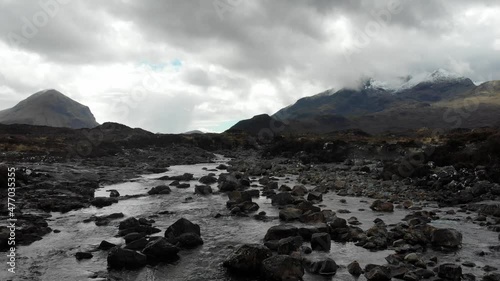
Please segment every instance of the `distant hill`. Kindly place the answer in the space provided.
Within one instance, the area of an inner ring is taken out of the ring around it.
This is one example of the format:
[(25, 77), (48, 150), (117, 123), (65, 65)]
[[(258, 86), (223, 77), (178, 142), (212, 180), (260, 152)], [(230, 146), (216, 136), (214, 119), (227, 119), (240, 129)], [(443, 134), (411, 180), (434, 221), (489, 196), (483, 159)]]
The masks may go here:
[(235, 133), (242, 132), (249, 133), (253, 135), (257, 135), (262, 132), (265, 133), (263, 130), (269, 130), (276, 131), (276, 129), (281, 129), (286, 127), (285, 124), (266, 114), (258, 115), (250, 119), (240, 121), (225, 132)]
[(82, 128), (93, 128), (99, 125), (96, 121), (92, 113), (88, 107), (77, 102), (57, 91), (52, 89), (38, 92), (32, 95), (26, 99), (20, 102), (14, 107), (0, 111), (0, 123), (5, 124), (22, 124), (46, 126), (57, 127), (64, 127), (77, 129)]
[(259, 115), (251, 119), (241, 121), (227, 131), (231, 132), (237, 129), (242, 130), (248, 133), (255, 134), (271, 120), (278, 120), (286, 125), (285, 131), (296, 133), (325, 133), (353, 129), (358, 129), (371, 134), (387, 132), (400, 132), (424, 128), (430, 128), (451, 129), (460, 127), (467, 128), (474, 128), (488, 126), (498, 126), (500, 122), (500, 81), (490, 81), (477, 86), (469, 79), (440, 69), (420, 78), (407, 77), (403, 84), (396, 87), (389, 87), (386, 83), (368, 79), (361, 84), (357, 89), (328, 90), (313, 96), (302, 98), (295, 103), (280, 110), (271, 116), (265, 115)]

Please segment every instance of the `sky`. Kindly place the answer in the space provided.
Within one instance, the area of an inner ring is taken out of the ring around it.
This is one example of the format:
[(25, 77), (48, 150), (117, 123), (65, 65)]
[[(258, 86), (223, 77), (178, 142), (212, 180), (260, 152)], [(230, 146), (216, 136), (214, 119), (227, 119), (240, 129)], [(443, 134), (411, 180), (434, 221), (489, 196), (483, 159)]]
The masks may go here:
[(113, 121), (155, 132), (178, 133), (193, 130), (222, 132), (240, 120), (264, 113), (272, 114), (302, 97), (313, 95), (333, 88), (354, 87), (367, 77), (383, 81), (395, 81), (409, 75), (419, 75), (441, 68), (468, 77), (477, 82), (500, 79), (500, 1), (441, 0), (384, 0), (376, 1), (354, 0), (179, 0), (175, 1), (165, 0), (0, 0), (0, 110), (14, 106), (19, 101), (40, 90), (53, 88), (89, 107), (99, 123)]

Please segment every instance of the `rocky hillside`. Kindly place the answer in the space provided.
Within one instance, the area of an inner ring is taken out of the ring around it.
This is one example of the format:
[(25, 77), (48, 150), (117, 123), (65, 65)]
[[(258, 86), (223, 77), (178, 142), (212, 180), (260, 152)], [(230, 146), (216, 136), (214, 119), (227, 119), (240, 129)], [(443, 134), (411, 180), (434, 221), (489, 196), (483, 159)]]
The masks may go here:
[(20, 124), (37, 125), (55, 127), (64, 127), (77, 129), (82, 128), (93, 128), (99, 125), (96, 121), (92, 113), (88, 107), (73, 100), (61, 93), (55, 90), (44, 90), (34, 94), (22, 101), (12, 108), (0, 111), (0, 123), (5, 124)]

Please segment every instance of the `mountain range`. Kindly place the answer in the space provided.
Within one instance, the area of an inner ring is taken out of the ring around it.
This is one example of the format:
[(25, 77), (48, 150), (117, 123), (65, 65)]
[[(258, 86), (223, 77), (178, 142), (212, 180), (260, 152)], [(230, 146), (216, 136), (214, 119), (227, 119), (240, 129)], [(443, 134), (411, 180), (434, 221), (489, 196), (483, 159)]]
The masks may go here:
[(84, 128), (92, 128), (99, 125), (96, 121), (92, 113), (88, 107), (77, 102), (55, 90), (50, 89), (38, 92), (32, 95), (11, 108), (0, 111), (0, 123), (5, 124), (22, 124), (46, 126), (57, 127), (65, 127), (77, 129)]
[(326, 133), (343, 130), (358, 129), (373, 134), (388, 132), (401, 132), (425, 128), (434, 129), (470, 128), (500, 125), (500, 81), (490, 81), (477, 85), (470, 79), (439, 69), (426, 76), (418, 78), (406, 77), (402, 84), (396, 87), (391, 87), (386, 83), (367, 78), (357, 89), (344, 88), (337, 91), (333, 90), (328, 90), (313, 96), (301, 98), (295, 103), (280, 110), (271, 116), (264, 114), (239, 122), (228, 130), (229, 132), (244, 131), (251, 134), (276, 127), (274, 123), (279, 122), (285, 124), (279, 130), (295, 133)]

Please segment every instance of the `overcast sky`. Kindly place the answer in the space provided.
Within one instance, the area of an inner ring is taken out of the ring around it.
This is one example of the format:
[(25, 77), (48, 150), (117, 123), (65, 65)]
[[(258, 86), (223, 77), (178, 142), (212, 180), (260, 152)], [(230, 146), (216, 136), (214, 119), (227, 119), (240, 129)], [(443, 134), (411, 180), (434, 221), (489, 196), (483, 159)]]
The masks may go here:
[(332, 0), (303, 1), (299, 0), (180, 0), (174, 1), (148, 0), (57, 0), (0, 0), (0, 109), (11, 107), (21, 100), (42, 89), (53, 88), (90, 107), (98, 122), (113, 121), (155, 132), (176, 133), (196, 129), (220, 132), (239, 121), (262, 113), (271, 114), (305, 96), (310, 96), (328, 89), (355, 86), (364, 76), (388, 81), (407, 75), (415, 75), (441, 68), (481, 81), (500, 79), (500, 1), (475, 1), (465, 0), (441, 1), (417, 0), (413, 1), (397, 0), (380, 1)]

